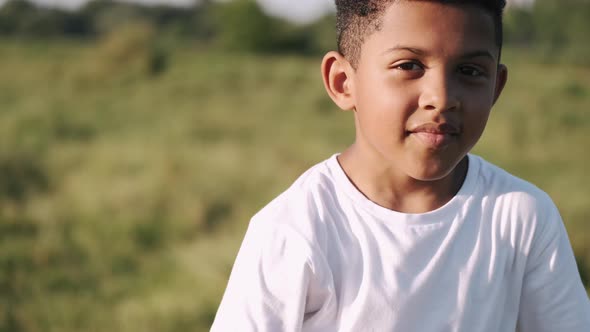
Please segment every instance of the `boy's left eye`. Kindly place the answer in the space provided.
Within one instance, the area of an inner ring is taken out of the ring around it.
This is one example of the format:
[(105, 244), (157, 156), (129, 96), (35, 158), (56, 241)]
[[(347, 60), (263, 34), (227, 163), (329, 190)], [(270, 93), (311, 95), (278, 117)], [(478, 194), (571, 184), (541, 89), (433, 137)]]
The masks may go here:
[(472, 66), (463, 66), (459, 68), (459, 72), (463, 75), (470, 77), (479, 77), (484, 75), (484, 72), (476, 67)]

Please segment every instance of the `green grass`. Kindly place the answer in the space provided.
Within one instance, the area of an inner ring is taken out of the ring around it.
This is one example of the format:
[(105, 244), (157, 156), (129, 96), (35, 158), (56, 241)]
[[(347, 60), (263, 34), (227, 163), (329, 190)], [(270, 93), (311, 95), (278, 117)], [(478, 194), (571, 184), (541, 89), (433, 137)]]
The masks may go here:
[[(153, 72), (151, 65), (153, 46), (140, 28), (120, 35), (124, 42), (108, 39), (95, 44), (52, 43), (8, 41), (0, 42), (0, 219), (0, 331), (208, 331), (249, 218), (310, 166), (345, 148), (353, 139), (352, 114), (337, 111), (324, 92), (319, 74), (319, 58), (290, 56), (277, 57), (213, 53), (197, 47), (183, 47), (167, 50), (165, 71)], [(505, 59), (510, 68), (510, 83), (492, 115), (487, 130), (475, 152), (548, 191), (560, 208), (585, 275), (590, 277), (590, 227), (585, 221), (589, 215), (590, 179), (585, 171), (590, 159), (584, 151), (589, 142), (590, 68), (528, 63), (528, 56), (507, 50)], [(135, 42), (133, 51), (125, 47), (127, 38)]]

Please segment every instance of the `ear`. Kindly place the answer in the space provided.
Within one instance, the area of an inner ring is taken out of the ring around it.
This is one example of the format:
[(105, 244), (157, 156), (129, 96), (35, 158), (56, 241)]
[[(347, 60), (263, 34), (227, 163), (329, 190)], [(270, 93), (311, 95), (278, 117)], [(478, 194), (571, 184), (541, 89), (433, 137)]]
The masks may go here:
[(354, 95), (352, 91), (354, 70), (347, 59), (339, 53), (334, 51), (330, 51), (324, 56), (321, 67), (324, 86), (328, 94), (337, 106), (343, 110), (350, 110), (355, 108)]
[(495, 89), (494, 94), (494, 104), (495, 104), (504, 88), (507, 82), (508, 76), (508, 72), (507, 67), (503, 64), (499, 64), (497, 72)]

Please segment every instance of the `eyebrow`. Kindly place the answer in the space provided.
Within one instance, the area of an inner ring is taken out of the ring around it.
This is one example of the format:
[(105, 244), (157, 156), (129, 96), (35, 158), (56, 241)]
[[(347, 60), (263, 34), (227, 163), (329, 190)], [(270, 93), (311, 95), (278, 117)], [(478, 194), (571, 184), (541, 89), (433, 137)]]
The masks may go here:
[[(408, 51), (415, 54), (419, 56), (423, 56), (428, 54), (428, 52), (419, 48), (403, 46), (394, 46), (384, 51), (383, 54), (389, 53), (397, 51)], [(495, 60), (494, 56), (490, 52), (486, 50), (473, 50), (475, 51), (470, 51), (460, 56), (462, 58), (467, 58), (486, 57), (492, 59), (490, 60)]]

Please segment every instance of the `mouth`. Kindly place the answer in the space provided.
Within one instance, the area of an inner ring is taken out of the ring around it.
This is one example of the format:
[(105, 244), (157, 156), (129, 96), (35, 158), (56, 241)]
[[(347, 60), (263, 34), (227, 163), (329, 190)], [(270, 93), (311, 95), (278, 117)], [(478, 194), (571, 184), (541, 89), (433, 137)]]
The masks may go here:
[(413, 128), (406, 132), (406, 136), (412, 136), (416, 138), (430, 149), (435, 150), (443, 149), (449, 145), (460, 136), (461, 132), (460, 127), (450, 123), (426, 123)]

